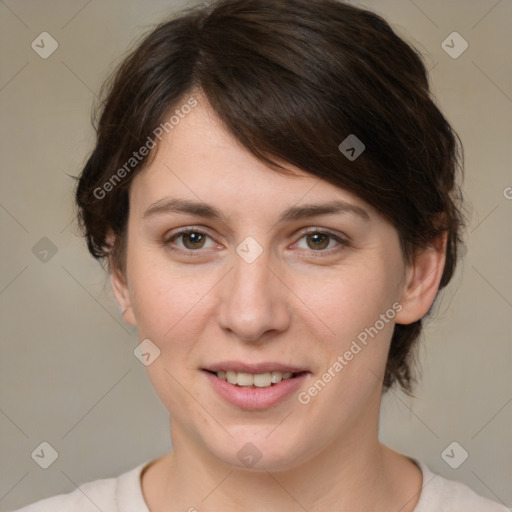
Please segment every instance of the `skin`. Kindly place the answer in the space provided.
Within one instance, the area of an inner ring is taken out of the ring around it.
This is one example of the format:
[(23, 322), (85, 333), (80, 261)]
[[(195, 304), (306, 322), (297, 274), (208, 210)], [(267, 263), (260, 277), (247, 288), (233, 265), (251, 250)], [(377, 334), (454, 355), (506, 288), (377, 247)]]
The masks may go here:
[[(150, 164), (138, 174), (131, 185), (125, 272), (115, 269), (112, 274), (113, 289), (127, 322), (137, 326), (140, 340), (149, 339), (160, 349), (160, 356), (146, 369), (155, 390), (169, 412), (173, 451), (153, 462), (142, 475), (142, 490), (150, 511), (329, 511), (413, 511), (423, 484), (420, 470), (410, 460), (382, 445), (377, 438), (383, 376), (394, 322), (407, 324), (424, 316), (435, 298), (444, 265), (444, 236), (418, 254), (412, 266), (404, 263), (396, 230), (369, 205), (356, 196), (289, 165), (295, 176), (282, 176), (252, 156), (226, 130), (204, 98), (198, 95), (199, 104), (162, 142)], [(402, 309), (306, 406), (298, 402), (296, 393), (266, 410), (246, 411), (231, 405), (218, 396), (200, 369), (222, 360), (288, 362), (310, 371), (300, 391), (307, 390), (351, 345), (359, 333), (376, 322), (396, 302)], [(339, 199), (366, 210), (368, 221), (351, 212), (278, 223), (278, 217), (288, 207)], [(178, 213), (162, 212), (144, 217), (153, 204), (170, 197), (207, 202), (225, 213), (224, 222)], [(257, 260), (249, 264), (236, 253), (237, 246), (250, 235), (264, 250)], [(257, 465), (249, 469), (236, 457), (239, 450), (249, 441), (263, 454)], [(168, 240), (178, 229), (192, 226), (208, 234), (205, 240), (183, 236)], [(344, 246), (332, 238), (314, 238), (314, 233), (327, 231), (349, 242)], [(183, 253), (169, 250), (170, 246), (182, 249)]]

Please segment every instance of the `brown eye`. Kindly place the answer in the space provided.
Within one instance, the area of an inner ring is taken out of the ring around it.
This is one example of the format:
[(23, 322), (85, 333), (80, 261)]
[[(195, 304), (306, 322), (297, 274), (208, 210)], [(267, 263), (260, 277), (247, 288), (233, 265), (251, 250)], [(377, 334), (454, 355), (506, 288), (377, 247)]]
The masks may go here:
[(183, 245), (188, 249), (192, 250), (204, 247), (205, 235), (198, 232), (188, 232), (190, 233), (185, 233), (181, 235), (183, 241)]
[(327, 248), (331, 237), (328, 235), (320, 233), (308, 234), (306, 238), (308, 240), (308, 245), (310, 249), (317, 250), (322, 250)]
[[(215, 244), (209, 235), (197, 229), (189, 228), (180, 231), (176, 233), (164, 240), (164, 245), (171, 250), (190, 254), (194, 252), (198, 253), (202, 252), (201, 249), (212, 248)], [(208, 238), (210, 241), (210, 246), (206, 245)]]
[[(318, 256), (329, 255), (349, 247), (349, 242), (344, 240), (343, 238), (332, 233), (318, 230), (311, 230), (303, 234), (297, 243), (297, 246), (301, 249), (307, 250), (311, 253), (318, 253)], [(305, 240), (305, 245), (303, 241), (303, 240)]]

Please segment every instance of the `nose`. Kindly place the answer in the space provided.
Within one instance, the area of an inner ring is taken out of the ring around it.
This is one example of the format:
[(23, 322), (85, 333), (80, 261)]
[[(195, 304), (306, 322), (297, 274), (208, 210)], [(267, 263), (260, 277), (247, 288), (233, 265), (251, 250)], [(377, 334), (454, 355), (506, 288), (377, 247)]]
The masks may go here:
[(281, 279), (278, 272), (269, 267), (269, 261), (264, 252), (256, 261), (249, 263), (237, 255), (235, 256), (234, 267), (222, 283), (220, 300), (217, 311), (217, 317), (221, 328), (244, 342), (260, 343), (287, 329), (290, 323), (290, 291)]

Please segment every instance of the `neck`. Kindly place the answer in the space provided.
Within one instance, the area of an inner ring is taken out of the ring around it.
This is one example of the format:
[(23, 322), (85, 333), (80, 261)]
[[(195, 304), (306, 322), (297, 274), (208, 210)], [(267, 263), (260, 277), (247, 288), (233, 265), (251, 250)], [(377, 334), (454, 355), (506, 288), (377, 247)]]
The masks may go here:
[(343, 512), (400, 510), (404, 512), (412, 512), (418, 499), (418, 482), (421, 489), (421, 473), (412, 462), (382, 445), (378, 440), (377, 423), (370, 428), (354, 428), (321, 452), (289, 470), (273, 471), (250, 469), (245, 470), (235, 469), (216, 458), (189, 436), (186, 430), (171, 423), (172, 438), (177, 449), (159, 460), (158, 474), (152, 478), (153, 484), (145, 489), (145, 498), (152, 512), (195, 511), (205, 512), (222, 510), (227, 512), (243, 510), (247, 512), (301, 511), (316, 512), (331, 510)]

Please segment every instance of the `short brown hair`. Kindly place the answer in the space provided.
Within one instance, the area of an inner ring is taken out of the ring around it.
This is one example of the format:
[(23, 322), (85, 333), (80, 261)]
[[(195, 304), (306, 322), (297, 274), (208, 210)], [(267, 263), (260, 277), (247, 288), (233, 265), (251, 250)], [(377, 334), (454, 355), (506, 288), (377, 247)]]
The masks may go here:
[[(121, 64), (103, 90), (105, 98), (97, 126), (97, 143), (81, 174), (76, 191), (78, 217), (92, 255), (99, 259), (113, 257), (114, 264), (123, 271), (124, 242), (129, 210), (128, 191), (134, 176), (149, 162), (146, 156), (104, 194), (97, 193), (126, 163), (137, 149), (144, 145), (173, 108), (197, 90), (203, 94), (229, 131), (246, 149), (279, 172), (287, 172), (278, 162), (286, 162), (363, 198), (396, 227), (406, 262), (412, 261), (415, 253), (441, 234), (447, 232), (446, 263), (439, 288), (446, 286), (454, 273), (463, 222), (459, 204), (462, 198), (456, 174), (461, 171), (462, 143), (430, 96), (427, 73), (419, 52), (402, 40), (380, 16), (366, 10), (334, 0), (224, 0), (185, 12), (153, 29)], [(388, 357), (383, 390), (398, 382), (404, 391), (411, 392), (415, 379), (411, 371), (415, 344), (423, 328), (421, 319), (409, 325), (396, 324)], [(355, 160), (348, 159), (339, 149), (340, 143), (352, 134), (365, 144), (365, 151)], [(116, 235), (113, 247), (108, 240), (109, 231)]]

